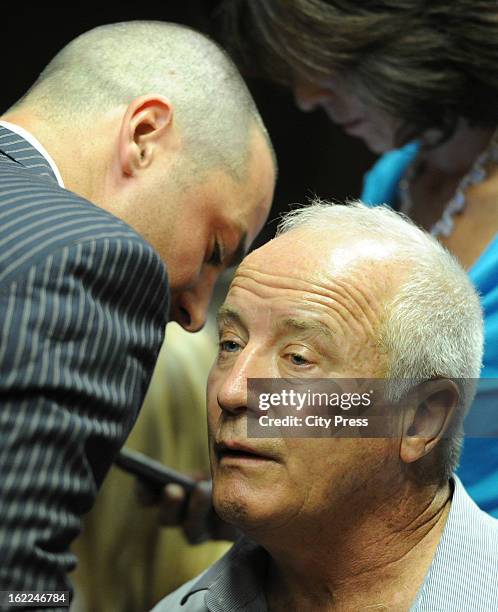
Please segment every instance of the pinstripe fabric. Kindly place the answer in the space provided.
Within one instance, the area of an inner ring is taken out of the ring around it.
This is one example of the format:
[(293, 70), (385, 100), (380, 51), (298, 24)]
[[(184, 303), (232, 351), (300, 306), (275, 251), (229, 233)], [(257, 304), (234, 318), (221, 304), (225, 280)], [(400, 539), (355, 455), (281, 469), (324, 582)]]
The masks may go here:
[(410, 612), (498, 612), (498, 520), (480, 510), (473, 500), (469, 497), (460, 481), (455, 476), (455, 488), (452, 505), (444, 531), (432, 563), (415, 603)]
[(0, 590), (68, 590), (66, 574), (76, 563), (67, 546), (79, 531), (79, 517), (91, 507), (98, 488), (116, 452), (132, 427), (147, 387), (163, 337), (168, 307), (167, 273), (156, 252), (127, 225), (87, 201), (59, 187), (45, 158), (23, 139), (0, 126), (0, 572)]
[[(498, 520), (481, 511), (466, 492), (458, 478), (454, 477), (454, 490), (450, 512), (432, 563), (410, 612), (498, 612)], [(154, 608), (154, 612), (268, 612), (263, 586), (267, 569), (268, 556), (264, 549), (243, 537), (225, 555), (198, 578), (187, 583), (163, 600)]]

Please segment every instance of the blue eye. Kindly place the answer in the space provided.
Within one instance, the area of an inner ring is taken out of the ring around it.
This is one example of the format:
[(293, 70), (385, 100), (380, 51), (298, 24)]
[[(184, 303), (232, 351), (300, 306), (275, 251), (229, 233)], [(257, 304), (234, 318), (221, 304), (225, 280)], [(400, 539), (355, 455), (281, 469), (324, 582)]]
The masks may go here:
[(219, 345), (220, 351), (222, 351), (230, 353), (236, 352), (238, 350), (239, 346), (237, 342), (229, 340), (225, 340), (227, 341), (220, 341)]
[(291, 360), (294, 365), (308, 365), (310, 362), (300, 355), (298, 354), (291, 354), (290, 357)]

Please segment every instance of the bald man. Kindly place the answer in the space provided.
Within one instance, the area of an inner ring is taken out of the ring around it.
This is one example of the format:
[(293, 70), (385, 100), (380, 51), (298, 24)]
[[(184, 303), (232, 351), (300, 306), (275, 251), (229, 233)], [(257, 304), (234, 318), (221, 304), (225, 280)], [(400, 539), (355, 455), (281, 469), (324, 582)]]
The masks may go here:
[(202, 328), (214, 283), (221, 271), (241, 258), (267, 218), (275, 180), (274, 156), (264, 127), (248, 91), (233, 65), (214, 43), (186, 27), (155, 22), (131, 22), (100, 27), (73, 40), (53, 59), (27, 94), (0, 118), (0, 309), (2, 320), (0, 351), (0, 474), (0, 590), (33, 591), (70, 590), (65, 574), (76, 565), (68, 546), (79, 530), (80, 516), (89, 509), (114, 456), (131, 429), (145, 393), (169, 317), (191, 332)]

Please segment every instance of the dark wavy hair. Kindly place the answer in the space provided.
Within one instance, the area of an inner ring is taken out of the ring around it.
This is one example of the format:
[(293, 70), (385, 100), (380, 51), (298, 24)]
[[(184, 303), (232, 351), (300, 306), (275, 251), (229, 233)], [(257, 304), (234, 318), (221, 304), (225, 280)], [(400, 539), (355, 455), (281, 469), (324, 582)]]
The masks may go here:
[(227, 0), (222, 8), (222, 23), (225, 42), (245, 71), (260, 74), (288, 86), (296, 76), (302, 75), (311, 80), (337, 73), (354, 86), (359, 95), (391, 116), (400, 120), (405, 127), (399, 136), (403, 142), (431, 128), (438, 128), (446, 138), (452, 133), (459, 117), (467, 119), (470, 125), (486, 127), (498, 125), (498, 3), (494, 0)]

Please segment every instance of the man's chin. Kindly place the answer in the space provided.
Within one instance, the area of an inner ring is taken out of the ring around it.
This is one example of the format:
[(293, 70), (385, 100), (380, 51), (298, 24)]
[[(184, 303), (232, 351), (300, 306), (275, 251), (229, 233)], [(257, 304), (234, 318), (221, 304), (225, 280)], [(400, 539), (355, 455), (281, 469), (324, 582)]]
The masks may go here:
[(267, 494), (262, 491), (260, 492), (252, 491), (243, 486), (217, 486), (214, 483), (213, 490), (213, 505), (219, 517), (227, 523), (236, 527), (247, 533), (265, 526), (270, 518), (271, 512), (271, 508), (266, 508), (268, 501), (271, 500), (271, 494)]
[(213, 501), (216, 512), (221, 519), (227, 523), (236, 527), (241, 528), (250, 520), (250, 514), (246, 505), (242, 501), (231, 498), (223, 498), (218, 500), (214, 499)]

